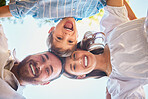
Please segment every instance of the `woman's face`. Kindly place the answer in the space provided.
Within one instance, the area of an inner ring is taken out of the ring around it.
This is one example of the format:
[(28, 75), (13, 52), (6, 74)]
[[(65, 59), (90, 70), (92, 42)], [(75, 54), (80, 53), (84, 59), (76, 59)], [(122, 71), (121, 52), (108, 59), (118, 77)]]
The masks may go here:
[(68, 73), (75, 75), (82, 75), (87, 74), (94, 70), (94, 69), (96, 65), (96, 59), (95, 55), (94, 55), (91, 53), (87, 51), (80, 50), (76, 50), (78, 51), (73, 52), (71, 56), (66, 58), (65, 69)]

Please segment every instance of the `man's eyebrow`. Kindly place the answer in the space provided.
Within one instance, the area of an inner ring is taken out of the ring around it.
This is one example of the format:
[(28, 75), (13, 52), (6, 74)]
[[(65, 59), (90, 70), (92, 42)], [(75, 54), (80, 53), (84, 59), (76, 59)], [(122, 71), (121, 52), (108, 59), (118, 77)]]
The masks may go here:
[(53, 73), (53, 69), (52, 65), (50, 65), (51, 73), (52, 74)]
[(44, 54), (47, 59), (49, 59), (48, 55), (46, 54)]

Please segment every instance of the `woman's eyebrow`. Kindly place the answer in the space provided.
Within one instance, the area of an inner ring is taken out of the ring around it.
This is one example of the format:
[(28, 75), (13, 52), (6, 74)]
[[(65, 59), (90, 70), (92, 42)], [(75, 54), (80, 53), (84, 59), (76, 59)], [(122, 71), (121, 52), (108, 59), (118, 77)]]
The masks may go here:
[(70, 64), (70, 68), (72, 72), (72, 64)]

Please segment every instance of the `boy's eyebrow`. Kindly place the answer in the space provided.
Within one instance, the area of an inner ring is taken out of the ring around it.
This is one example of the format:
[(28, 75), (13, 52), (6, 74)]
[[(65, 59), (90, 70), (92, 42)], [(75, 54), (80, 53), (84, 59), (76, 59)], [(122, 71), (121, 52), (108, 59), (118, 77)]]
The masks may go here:
[(73, 44), (67, 44), (70, 45), (75, 45)]
[(59, 40), (55, 39), (57, 42), (61, 42)]

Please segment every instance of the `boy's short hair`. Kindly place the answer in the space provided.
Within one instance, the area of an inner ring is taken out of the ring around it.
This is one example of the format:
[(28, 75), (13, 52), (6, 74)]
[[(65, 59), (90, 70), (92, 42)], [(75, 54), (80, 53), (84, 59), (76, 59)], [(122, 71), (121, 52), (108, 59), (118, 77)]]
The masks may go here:
[(67, 57), (71, 55), (74, 50), (75, 52), (77, 45), (75, 44), (71, 49), (63, 50), (61, 49), (63, 48), (56, 48), (58, 47), (54, 46), (53, 41), (53, 31), (50, 32), (52, 33), (49, 33), (46, 43), (47, 43), (48, 49), (50, 51), (61, 57)]

